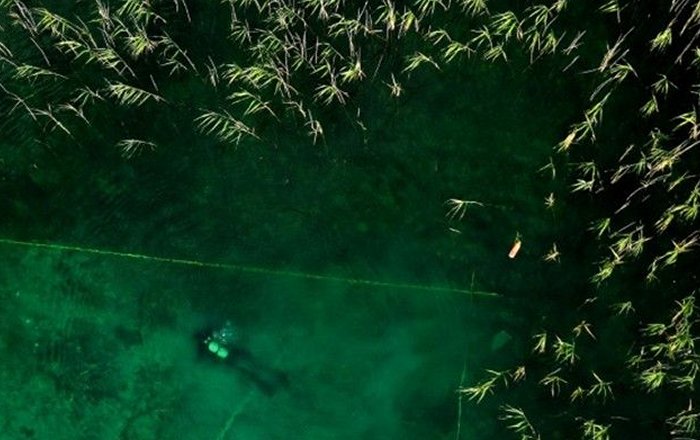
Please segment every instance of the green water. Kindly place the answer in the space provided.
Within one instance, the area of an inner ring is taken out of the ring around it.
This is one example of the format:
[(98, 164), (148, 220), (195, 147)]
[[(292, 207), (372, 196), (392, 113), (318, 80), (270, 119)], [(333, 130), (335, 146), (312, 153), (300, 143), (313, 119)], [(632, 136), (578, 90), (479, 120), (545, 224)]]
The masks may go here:
[[(340, 112), (329, 112), (325, 140), (317, 146), (294, 130), (274, 129), (264, 141), (246, 141), (234, 149), (194, 131), (189, 103), (202, 101), (197, 84), (169, 83), (180, 106), (126, 111), (99, 104), (79, 142), (56, 135), (40, 142), (14, 131), (3, 144), (0, 229), (3, 238), (207, 262), (426, 287), (422, 290), (240, 271), (8, 244), (1, 244), (0, 295), (1, 313), (0, 422), (3, 439), (300, 439), (457, 438), (472, 439), (500, 437), (491, 406), (464, 406), (460, 417), (456, 387), (480, 379), (484, 368), (507, 367), (526, 352), (530, 333), (548, 311), (532, 309), (532, 301), (584, 286), (589, 269), (576, 262), (587, 248), (575, 232), (586, 220), (547, 173), (538, 173), (578, 109), (580, 91), (554, 67), (514, 62), (510, 65), (462, 64), (446, 71), (418, 72), (406, 86), (405, 96), (396, 101), (381, 93), (359, 94), (365, 131)], [(226, 365), (201, 350), (202, 333), (231, 320), (240, 335), (235, 359)], [(123, 136), (155, 139), (160, 148), (126, 161), (112, 146)], [(460, 221), (446, 219), (449, 197), (480, 201)], [(541, 260), (555, 240), (566, 259), (559, 266)], [(479, 297), (462, 292), (430, 291), (430, 287), (497, 292), (500, 297)], [(524, 241), (519, 257), (510, 261), (507, 254), (518, 232)], [(556, 210), (545, 210), (544, 199), (552, 191), (560, 196)]]
[[(130, 438), (152, 438), (155, 431), (162, 438), (216, 438), (228, 422), (231, 438), (308, 438), (402, 436), (417, 432), (432, 436), (453, 426), (446, 416), (456, 410), (449, 399), (465, 361), (475, 358), (465, 350), (478, 345), (478, 339), (464, 331), (466, 321), (483, 322), (463, 300), (285, 280), (252, 280), (230, 275), (206, 273), (184, 273), (161, 267), (150, 268), (117, 262), (104, 262), (89, 258), (28, 254), (20, 258), (4, 255), (15, 270), (15, 277), (5, 276), (2, 283), (12, 290), (3, 296), (3, 309), (11, 314), (2, 324), (9, 337), (3, 349), (13, 354), (5, 368), (3, 413), (13, 417), (5, 422), (14, 436), (30, 428), (38, 438), (115, 438), (119, 432)], [(245, 355), (231, 366), (219, 364), (196, 351), (196, 333), (227, 318), (236, 323)]]

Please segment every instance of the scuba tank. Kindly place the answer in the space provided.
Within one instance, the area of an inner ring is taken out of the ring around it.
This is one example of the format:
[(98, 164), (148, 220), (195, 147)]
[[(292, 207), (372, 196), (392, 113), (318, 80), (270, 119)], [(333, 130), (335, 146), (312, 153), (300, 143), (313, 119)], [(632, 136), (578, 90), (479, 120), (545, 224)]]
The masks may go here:
[(226, 359), (229, 355), (232, 348), (237, 339), (236, 333), (230, 321), (226, 321), (222, 328), (213, 332), (203, 341), (209, 352), (221, 359)]

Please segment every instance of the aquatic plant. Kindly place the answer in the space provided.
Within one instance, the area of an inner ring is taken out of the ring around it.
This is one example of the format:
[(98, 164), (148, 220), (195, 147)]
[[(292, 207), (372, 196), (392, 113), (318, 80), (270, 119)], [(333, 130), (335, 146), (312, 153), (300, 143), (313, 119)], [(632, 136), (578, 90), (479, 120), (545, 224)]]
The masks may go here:
[(450, 220), (462, 220), (469, 206), (484, 206), (484, 204), (480, 202), (472, 200), (464, 200), (452, 198), (453, 199), (448, 199), (445, 203), (449, 208), (446, 217)]
[(501, 408), (502, 414), (499, 418), (505, 422), (508, 429), (512, 431), (519, 436), (520, 440), (539, 440), (541, 437), (535, 429), (522, 409), (507, 405), (506, 405)]
[(116, 147), (121, 150), (122, 156), (128, 159), (132, 158), (140, 154), (144, 150), (153, 150), (157, 147), (155, 143), (147, 141), (136, 139), (125, 139), (117, 142)]

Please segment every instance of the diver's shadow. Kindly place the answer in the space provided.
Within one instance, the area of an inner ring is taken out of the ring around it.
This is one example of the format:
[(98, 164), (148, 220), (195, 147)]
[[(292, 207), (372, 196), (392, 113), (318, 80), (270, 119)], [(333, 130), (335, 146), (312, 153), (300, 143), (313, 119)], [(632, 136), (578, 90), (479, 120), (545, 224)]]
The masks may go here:
[(268, 365), (255, 356), (247, 349), (243, 347), (230, 347), (228, 356), (225, 363), (231, 366), (242, 376), (257, 386), (262, 393), (269, 396), (289, 386), (289, 380), (287, 374), (281, 370)]

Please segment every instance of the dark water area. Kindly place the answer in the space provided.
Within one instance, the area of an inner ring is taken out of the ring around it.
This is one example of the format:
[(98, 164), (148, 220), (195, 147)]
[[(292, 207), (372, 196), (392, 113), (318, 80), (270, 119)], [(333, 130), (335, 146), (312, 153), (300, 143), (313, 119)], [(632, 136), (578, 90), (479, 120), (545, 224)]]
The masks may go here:
[[(584, 200), (572, 203), (562, 182), (568, 167), (558, 162), (558, 179), (539, 169), (549, 163), (553, 148), (581, 109), (581, 85), (546, 62), (534, 66), (518, 61), (508, 64), (468, 63), (414, 73), (400, 99), (391, 98), (379, 82), (355, 95), (364, 129), (341, 110), (329, 109), (324, 139), (316, 145), (291, 124), (269, 125), (261, 140), (249, 139), (237, 146), (225, 145), (194, 130), (196, 110), (216, 101), (195, 81), (172, 81), (160, 89), (173, 104), (125, 109), (99, 101), (87, 116), (92, 124), (77, 135), (36, 137), (5, 124), (9, 136), (1, 143), (0, 238), (134, 254), (138, 258), (1, 243), (0, 248), (1, 391), (0, 422), (2, 439), (298, 439), (456, 438), (500, 438), (493, 405), (459, 410), (457, 388), (482, 378), (484, 368), (507, 368), (529, 351), (531, 332), (554, 313), (565, 323), (574, 318), (551, 308), (561, 296), (586, 297), (592, 248), (582, 233), (594, 214)], [(228, 360), (220, 361), (202, 346), (206, 333), (230, 321), (239, 335)], [(127, 159), (112, 146), (122, 138), (150, 139), (159, 147)], [(448, 198), (478, 201), (462, 217), (448, 218)], [(542, 261), (555, 241), (563, 257), (560, 265)], [(516, 260), (506, 256), (517, 235), (524, 244)], [(284, 271), (340, 278), (336, 281), (285, 275)], [(201, 262), (200, 266), (169, 263), (148, 256)], [(547, 210), (544, 201), (551, 192), (557, 195), (557, 206)], [(258, 272), (209, 266), (205, 263), (238, 265)], [(495, 292), (498, 296), (471, 295), (462, 291)], [(341, 279), (370, 281), (361, 285)]]

